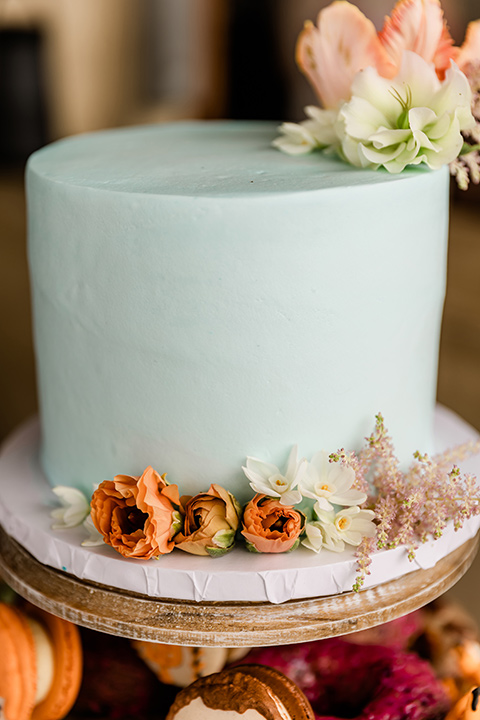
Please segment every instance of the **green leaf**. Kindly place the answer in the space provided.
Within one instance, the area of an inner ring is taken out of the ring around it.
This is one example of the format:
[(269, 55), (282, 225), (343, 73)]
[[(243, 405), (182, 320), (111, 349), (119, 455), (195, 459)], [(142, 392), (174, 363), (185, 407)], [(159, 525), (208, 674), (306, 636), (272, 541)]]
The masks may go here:
[(206, 547), (206, 549), (210, 557), (215, 558), (220, 557), (226, 554), (232, 550), (234, 546), (232, 544), (230, 547), (226, 548), (210, 547)]
[(177, 533), (181, 531), (183, 527), (183, 517), (179, 511), (174, 511), (172, 514), (172, 523), (170, 531), (170, 538), (173, 538)]
[(470, 145), (468, 143), (464, 142), (463, 146), (459, 154), (459, 157), (471, 153), (471, 152), (480, 151), (480, 144)]
[(289, 553), (294, 551), (298, 548), (300, 543), (300, 539), (298, 537), (296, 541), (294, 544), (287, 552)]
[(231, 529), (223, 529), (225, 530), (220, 530), (213, 536), (212, 541), (216, 547), (223, 549), (227, 549), (231, 547), (234, 543), (235, 537), (235, 530)]
[(251, 542), (247, 540), (245, 540), (245, 544), (246, 548), (249, 552), (260, 554), (261, 554)]

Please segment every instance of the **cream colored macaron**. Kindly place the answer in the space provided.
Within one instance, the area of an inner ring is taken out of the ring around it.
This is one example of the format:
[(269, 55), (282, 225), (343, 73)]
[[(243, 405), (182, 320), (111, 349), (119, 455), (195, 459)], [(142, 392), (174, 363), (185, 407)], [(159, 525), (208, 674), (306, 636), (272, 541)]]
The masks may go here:
[(227, 664), (242, 659), (248, 653), (249, 648), (232, 649), (208, 647), (186, 647), (142, 641), (133, 641), (132, 644), (140, 656), (161, 682), (182, 687), (186, 687), (199, 678), (221, 671)]
[(46, 699), (53, 685), (55, 670), (55, 664), (53, 643), (44, 627), (36, 620), (30, 617), (26, 616), (26, 621), (31, 631), (34, 643), (36, 660), (36, 686), (35, 705), (37, 705)]

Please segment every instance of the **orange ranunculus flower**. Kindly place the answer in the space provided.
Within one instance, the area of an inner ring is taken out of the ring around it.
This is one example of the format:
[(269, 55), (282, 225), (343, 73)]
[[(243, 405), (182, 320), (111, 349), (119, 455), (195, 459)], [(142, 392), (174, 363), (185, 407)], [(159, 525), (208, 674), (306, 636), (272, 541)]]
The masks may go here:
[(246, 506), (244, 512), (242, 534), (257, 552), (268, 553), (286, 552), (294, 548), (304, 527), (305, 519), (302, 513), (289, 506), (281, 505), (279, 501), (262, 494), (257, 494)]
[(172, 538), (175, 531), (175, 513), (180, 502), (177, 485), (168, 485), (165, 481), (165, 475), (160, 476), (152, 467), (148, 467), (140, 477), (117, 475), (113, 481), (103, 481), (93, 494), (91, 502), (91, 514), (94, 525), (103, 536), (104, 541), (125, 557), (140, 559), (148, 559), (171, 552), (174, 546)]
[(241, 509), (233, 495), (217, 484), (212, 484), (208, 491), (192, 497), (186, 496), (181, 499), (185, 515), (183, 532), (179, 533), (175, 538), (176, 547), (192, 554), (216, 557), (224, 554), (233, 548), (235, 541), (235, 534), (239, 524)]

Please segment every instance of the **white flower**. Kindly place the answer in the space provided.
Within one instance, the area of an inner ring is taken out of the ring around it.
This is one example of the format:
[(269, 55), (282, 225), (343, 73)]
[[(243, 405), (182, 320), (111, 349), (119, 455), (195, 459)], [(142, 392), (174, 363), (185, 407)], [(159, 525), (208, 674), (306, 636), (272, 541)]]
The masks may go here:
[(81, 545), (87, 547), (91, 547), (103, 545), (104, 541), (103, 535), (98, 531), (93, 522), (90, 512), (86, 519), (84, 520), (83, 525), (85, 529), (88, 533), (89, 537), (83, 541), (82, 541)]
[(318, 508), (327, 511), (333, 510), (333, 504), (342, 506), (361, 505), (367, 498), (366, 494), (351, 488), (355, 478), (355, 473), (353, 469), (336, 462), (330, 462), (328, 455), (324, 450), (315, 454), (310, 462), (302, 480), (299, 488), (303, 496), (317, 500)]
[(306, 524), (305, 529), (306, 538), (301, 541), (301, 544), (311, 550), (317, 553), (322, 549), (323, 545), (323, 536), (321, 523), (317, 521), (313, 521)]
[(75, 488), (64, 486), (55, 486), (53, 490), (59, 499), (62, 507), (51, 510), (51, 516), (55, 521), (51, 528), (55, 530), (75, 527), (82, 524), (90, 512), (90, 506), (89, 501), (83, 493)]
[(348, 161), (356, 166), (377, 168), (383, 165), (390, 173), (399, 173), (408, 165), (416, 165), (424, 162), (434, 170), (454, 160), (460, 152), (464, 142), (461, 132), (473, 128), (474, 120), (471, 110), (471, 90), (467, 79), (453, 62), (443, 82), (438, 79), (433, 65), (415, 53), (405, 50), (399, 74), (392, 80), (380, 76), (375, 68), (369, 66), (355, 76), (352, 86), (352, 98), (340, 108), (337, 130), (341, 138), (341, 152)]
[(324, 110), (314, 106), (307, 106), (305, 111), (309, 119), (299, 123), (283, 123), (279, 128), (281, 135), (272, 142), (273, 146), (290, 155), (306, 154), (318, 149), (339, 145), (339, 139), (335, 129), (335, 123), (337, 119), (337, 112), (333, 110)]
[(335, 518), (334, 513), (322, 513), (318, 520), (307, 523), (305, 527), (306, 538), (301, 541), (304, 546), (317, 553), (323, 548), (336, 552), (342, 552), (344, 549), (344, 543), (341, 539), (334, 523)]
[[(321, 523), (329, 529), (332, 542), (335, 542), (337, 551), (344, 551), (344, 543), (355, 546), (358, 546), (364, 537), (374, 537), (376, 533), (376, 527), (373, 522), (374, 512), (370, 510), (362, 510), (356, 506), (343, 509), (336, 513), (326, 513), (315, 503), (314, 510)], [(332, 523), (336, 532), (329, 528)]]
[(250, 485), (256, 493), (264, 494), (270, 497), (280, 498), (279, 503), (286, 506), (295, 505), (301, 501), (302, 497), (301, 493), (295, 489), (302, 478), (307, 468), (307, 462), (305, 458), (298, 462), (298, 448), (296, 444), (292, 449), (288, 459), (286, 471), (282, 474), (277, 466), (251, 457), (247, 457), (246, 466), (242, 468), (246, 476), (250, 481)]

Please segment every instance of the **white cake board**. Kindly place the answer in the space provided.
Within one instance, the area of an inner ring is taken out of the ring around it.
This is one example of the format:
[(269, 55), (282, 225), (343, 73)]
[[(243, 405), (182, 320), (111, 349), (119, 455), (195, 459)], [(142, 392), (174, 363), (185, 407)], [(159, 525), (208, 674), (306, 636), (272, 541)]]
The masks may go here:
[[(318, 615), (318, 602), (331, 609), (333, 599), (324, 596), (342, 596), (355, 617), (349, 619), (346, 605), (339, 613), (337, 625), (323, 622), (316, 633), (307, 634), (314, 615), (304, 625), (307, 639), (350, 632), (400, 615), (437, 596), (455, 582), (470, 565), (476, 550), (475, 536), (480, 525), (480, 517), (473, 518), (457, 533), (450, 526), (440, 539), (419, 546), (414, 562), (409, 561), (405, 547), (375, 552), (362, 593), (350, 593), (357, 573), (354, 547), (340, 554), (324, 551), (317, 555), (303, 548), (288, 554), (256, 555), (239, 548), (221, 558), (201, 558), (176, 551), (157, 560), (143, 561), (126, 560), (109, 547), (83, 548), (80, 543), (85, 536), (82, 528), (52, 531), (49, 510), (56, 506), (56, 499), (38, 465), (39, 426), (37, 421), (31, 421), (18, 430), (6, 443), (0, 456), (0, 523), (4, 531), (0, 538), (0, 568), (17, 591), (43, 607), (82, 624), (117, 634), (189, 645), (237, 645), (297, 642), (302, 638), (287, 626), (278, 627), (282, 607), (288, 608), (291, 620), (293, 607)], [(436, 413), (435, 436), (437, 452), (477, 437), (478, 433), (450, 411), (438, 406)], [(189, 629), (185, 617), (202, 602), (204, 621), (210, 613), (204, 611), (213, 603), (223, 604), (223, 610), (236, 607), (235, 632), (216, 626), (212, 616), (200, 632), (197, 626)], [(266, 625), (257, 633), (242, 634), (240, 607), (246, 608), (251, 618), (252, 604), (264, 603), (270, 615), (280, 603), (276, 630), (270, 635)], [(461, 470), (480, 474), (480, 457), (461, 463)], [(94, 597), (104, 606), (112, 606), (111, 617), (98, 617), (98, 607), (93, 613)], [(24, 584), (21, 573), (36, 575), (35, 566), (42, 570), (38, 587), (28, 579)], [(57, 598), (50, 603), (45, 598), (49, 585), (58, 587)], [(120, 617), (123, 608), (113, 609), (112, 602), (121, 597), (126, 614), (125, 621)], [(398, 608), (390, 613), (388, 598), (400, 593), (391, 603)], [(176, 623), (172, 619), (173, 610), (184, 619)], [(137, 607), (139, 618), (132, 623), (131, 614)], [(92, 617), (88, 616), (89, 596), (92, 601)], [(419, 598), (408, 603), (409, 592)], [(152, 621), (152, 607), (158, 616)], [(402, 586), (406, 597), (402, 600)]]
[[(355, 548), (349, 546), (342, 554), (323, 550), (318, 555), (302, 547), (292, 553), (282, 554), (251, 554), (241, 547), (220, 558), (200, 557), (177, 551), (157, 560), (143, 561), (125, 559), (108, 546), (89, 548), (80, 546), (86, 535), (82, 527), (58, 531), (51, 530), (50, 510), (59, 504), (38, 464), (39, 426), (36, 420), (23, 426), (6, 443), (0, 456), (0, 523), (5, 531), (41, 563), (70, 574), (81, 580), (90, 581), (151, 597), (200, 602), (268, 602), (276, 604), (291, 600), (333, 595), (351, 590), (357, 573)], [(480, 517), (474, 517), (457, 533), (450, 526), (440, 539), (420, 546), (413, 562), (408, 559), (405, 547), (374, 552), (370, 572), (365, 581), (364, 588), (374, 587), (418, 569), (431, 568), (443, 557), (455, 550), (476, 534), (480, 525)], [(449, 410), (439, 406), (436, 413), (435, 438), (437, 452), (478, 437), (477, 432)], [(462, 469), (480, 475), (480, 457), (462, 463)]]

